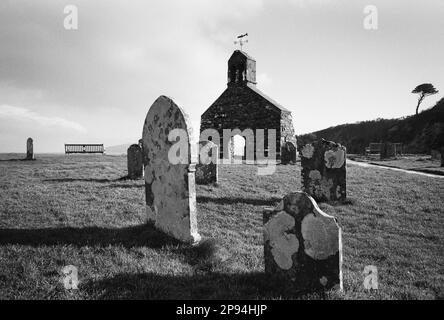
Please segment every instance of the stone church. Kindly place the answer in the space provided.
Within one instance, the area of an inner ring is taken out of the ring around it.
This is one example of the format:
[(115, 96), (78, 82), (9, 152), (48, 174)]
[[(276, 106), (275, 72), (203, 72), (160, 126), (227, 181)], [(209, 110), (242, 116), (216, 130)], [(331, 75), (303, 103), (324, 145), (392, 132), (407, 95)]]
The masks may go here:
[(231, 56), (228, 61), (228, 82), (227, 87), (218, 99), (202, 114), (200, 132), (206, 129), (216, 129), (219, 133), (221, 139), (220, 148), (221, 159), (223, 156), (223, 149), (225, 145), (229, 145), (227, 141), (223, 142), (223, 129), (238, 129), (242, 131), (249, 128), (256, 134), (256, 129), (265, 129), (265, 151), (268, 146), (267, 129), (276, 129), (276, 158), (283, 163), (296, 162), (296, 139), (292, 119), (291, 112), (267, 96), (256, 88), (256, 61), (244, 51), (236, 50)]

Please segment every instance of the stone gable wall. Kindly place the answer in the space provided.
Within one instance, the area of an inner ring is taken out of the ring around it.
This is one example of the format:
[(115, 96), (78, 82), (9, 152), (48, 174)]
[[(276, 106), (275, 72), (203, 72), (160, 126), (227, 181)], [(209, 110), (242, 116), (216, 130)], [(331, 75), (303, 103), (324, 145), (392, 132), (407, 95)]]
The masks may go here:
[(277, 158), (280, 159), (280, 149), (286, 139), (296, 144), (296, 140), (290, 112), (281, 110), (277, 108), (266, 99), (246, 86), (240, 85), (238, 86), (229, 86), (223, 93), (201, 116), (201, 132), (206, 129), (215, 129), (219, 132), (221, 143), (219, 150), (222, 158), (223, 152), (223, 129), (238, 129), (243, 130), (249, 128), (255, 132), (256, 129), (276, 129), (276, 150)]

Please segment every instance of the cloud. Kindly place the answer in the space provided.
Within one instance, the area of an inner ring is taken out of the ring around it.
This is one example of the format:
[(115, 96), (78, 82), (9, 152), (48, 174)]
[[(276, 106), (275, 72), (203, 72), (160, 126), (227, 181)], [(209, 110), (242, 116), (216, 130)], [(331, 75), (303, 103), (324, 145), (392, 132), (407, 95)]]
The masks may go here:
[(6, 120), (25, 121), (30, 121), (43, 126), (48, 127), (48, 126), (61, 128), (68, 129), (76, 131), (80, 133), (86, 133), (87, 130), (80, 124), (60, 117), (50, 117), (39, 114), (26, 108), (14, 106), (6, 105), (0, 105), (0, 119)]

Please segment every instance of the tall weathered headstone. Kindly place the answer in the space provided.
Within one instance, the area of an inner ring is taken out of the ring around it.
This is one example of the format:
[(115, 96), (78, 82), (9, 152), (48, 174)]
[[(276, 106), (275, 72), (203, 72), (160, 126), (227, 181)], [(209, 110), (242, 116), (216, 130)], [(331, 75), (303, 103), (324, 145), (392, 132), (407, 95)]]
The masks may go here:
[(26, 160), (32, 160), (34, 159), (33, 146), (33, 140), (32, 138), (28, 138), (27, 141), (27, 147)]
[[(146, 210), (149, 221), (153, 222), (156, 227), (168, 234), (181, 241), (194, 243), (200, 240), (197, 225), (197, 214), (195, 184), (195, 165), (197, 161), (197, 148), (192, 146), (192, 131), (189, 119), (185, 112), (180, 108), (169, 98), (161, 95), (151, 106), (146, 117), (143, 130), (143, 148), (144, 158), (147, 162), (145, 170)], [(186, 148), (173, 151), (172, 156), (179, 154), (181, 161), (172, 163), (169, 157), (170, 149), (178, 143)], [(176, 136), (177, 131), (183, 136)]]
[(301, 152), (302, 179), (303, 191), (305, 191), (317, 201), (333, 201), (346, 199), (346, 148), (340, 144), (323, 139), (304, 146)]
[(288, 141), (284, 143), (284, 144), (281, 151), (281, 164), (294, 164), (296, 163), (297, 151), (296, 146), (291, 142)]
[(265, 272), (271, 275), (275, 275), (283, 278), (294, 284), (295, 288), (299, 290), (311, 290), (336, 288), (342, 290), (342, 253), (341, 230), (335, 218), (326, 214), (320, 210), (314, 199), (304, 192), (297, 192), (286, 195), (277, 207), (273, 209), (266, 209), (263, 214), (264, 232), (264, 250)]
[(218, 182), (218, 161), (219, 153), (218, 146), (214, 143), (210, 141), (199, 141), (199, 161), (196, 167), (196, 184), (209, 184)]
[(127, 150), (127, 159), (128, 177), (131, 179), (137, 179), (142, 177), (143, 176), (143, 172), (142, 149), (139, 144), (132, 144)]

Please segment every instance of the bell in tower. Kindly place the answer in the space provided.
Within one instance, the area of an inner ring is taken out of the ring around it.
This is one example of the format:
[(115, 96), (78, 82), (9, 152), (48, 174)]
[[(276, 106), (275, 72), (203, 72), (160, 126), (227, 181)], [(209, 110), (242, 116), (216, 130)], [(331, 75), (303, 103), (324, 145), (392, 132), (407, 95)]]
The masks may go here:
[(232, 55), (228, 61), (228, 85), (244, 85), (248, 83), (256, 85), (256, 61), (251, 57), (243, 51), (237, 49)]

